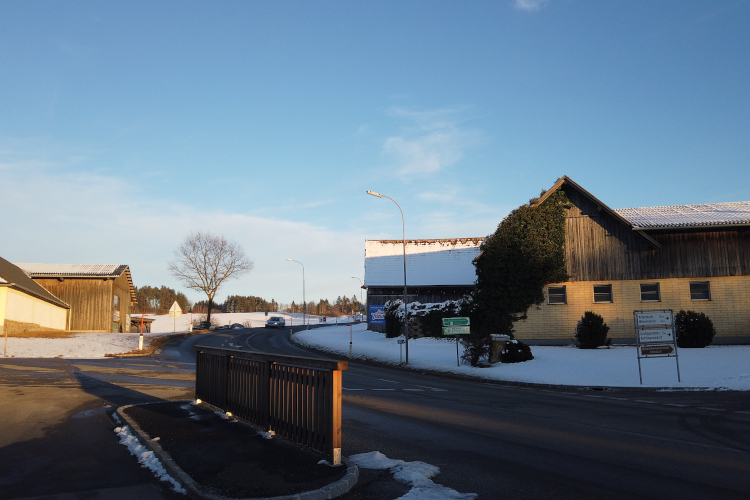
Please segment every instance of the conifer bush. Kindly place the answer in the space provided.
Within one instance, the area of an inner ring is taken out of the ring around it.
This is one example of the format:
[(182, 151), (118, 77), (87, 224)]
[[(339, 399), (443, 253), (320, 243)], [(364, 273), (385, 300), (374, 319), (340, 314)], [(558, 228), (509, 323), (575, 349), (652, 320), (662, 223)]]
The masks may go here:
[(587, 311), (579, 321), (574, 334), (573, 341), (577, 348), (584, 349), (594, 349), (603, 346), (610, 346), (611, 339), (606, 338), (610, 329), (601, 316), (591, 311)]
[(500, 362), (505, 363), (510, 363), (523, 362), (534, 359), (529, 346), (521, 341), (516, 340), (508, 341), (500, 355)]
[(712, 322), (708, 316), (701, 312), (689, 311), (680, 310), (675, 316), (675, 330), (677, 345), (681, 348), (703, 348), (710, 345), (716, 333)]

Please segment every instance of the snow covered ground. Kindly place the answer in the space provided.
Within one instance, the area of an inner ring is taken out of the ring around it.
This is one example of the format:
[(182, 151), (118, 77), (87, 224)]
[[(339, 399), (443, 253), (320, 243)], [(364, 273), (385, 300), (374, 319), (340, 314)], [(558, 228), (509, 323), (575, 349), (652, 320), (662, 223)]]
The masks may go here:
[[(409, 365), (415, 368), (476, 376), (490, 379), (560, 385), (630, 387), (640, 387), (636, 347), (624, 346), (609, 349), (581, 350), (571, 347), (532, 346), (534, 360), (513, 364), (498, 364), (488, 368), (475, 368), (465, 364), (457, 365), (455, 340), (421, 338), (409, 340)], [(750, 346), (711, 346), (704, 349), (679, 349), (681, 383), (677, 381), (676, 358), (642, 359), (643, 387), (750, 390)], [(353, 358), (366, 358), (394, 364), (399, 364), (401, 347), (395, 339), (388, 339), (382, 334), (366, 330), (366, 324), (334, 325), (347, 319), (326, 318), (328, 326), (295, 333), (293, 341), (348, 357), (351, 330)], [(8, 357), (41, 357), (96, 358), (109, 354), (128, 352), (138, 347), (139, 334), (104, 334), (88, 333), (62, 339), (40, 339), (8, 338), (7, 353)], [(156, 336), (187, 331), (190, 320), (190, 314), (174, 319), (164, 315), (155, 317), (151, 333), (144, 334), (145, 341)], [(214, 315), (220, 324), (247, 323), (254, 327), (263, 326), (267, 318), (263, 312), (255, 313), (231, 313)], [(288, 326), (302, 324), (302, 314), (268, 313), (285, 317)], [(320, 318), (307, 316), (309, 324), (319, 324)]]
[[(416, 368), (476, 376), (489, 379), (559, 385), (626, 387), (640, 387), (638, 365), (635, 346), (614, 347), (609, 349), (583, 350), (574, 347), (532, 346), (533, 360), (521, 363), (495, 365), (488, 368), (476, 368), (466, 364), (457, 365), (455, 340), (421, 338), (409, 340), (409, 366)], [(750, 346), (710, 346), (704, 349), (678, 349), (681, 382), (678, 382), (675, 358), (658, 358), (642, 359), (643, 387), (750, 390)], [(366, 330), (366, 324), (354, 324), (351, 329), (353, 358), (367, 358), (395, 364), (399, 363), (401, 347), (396, 338), (388, 339), (382, 334)], [(350, 331), (349, 326), (333, 326), (294, 333), (294, 342), (311, 346), (344, 356), (349, 353)]]

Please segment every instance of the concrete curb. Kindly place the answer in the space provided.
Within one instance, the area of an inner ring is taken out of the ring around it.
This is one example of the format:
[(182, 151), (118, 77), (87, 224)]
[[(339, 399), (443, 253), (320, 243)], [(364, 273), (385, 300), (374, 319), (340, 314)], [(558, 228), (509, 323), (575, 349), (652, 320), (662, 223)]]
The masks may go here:
[(208, 493), (181, 468), (163, 448), (144, 431), (138, 425), (134, 420), (125, 414), (124, 410), (136, 406), (142, 406), (156, 403), (146, 403), (121, 406), (116, 411), (117, 416), (130, 427), (133, 433), (145, 447), (154, 453), (171, 476), (184, 487), (190, 499), (211, 500), (324, 500), (336, 498), (348, 492), (356, 485), (359, 475), (358, 466), (347, 463), (347, 471), (344, 477), (324, 487), (318, 489), (290, 495), (258, 498), (247, 498), (241, 499)]

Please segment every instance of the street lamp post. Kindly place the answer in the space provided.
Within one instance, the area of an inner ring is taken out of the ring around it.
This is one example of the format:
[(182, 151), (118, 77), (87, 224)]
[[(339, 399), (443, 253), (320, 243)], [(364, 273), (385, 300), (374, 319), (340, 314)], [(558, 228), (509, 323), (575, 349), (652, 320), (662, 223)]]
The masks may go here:
[(362, 290), (364, 287), (363, 283), (361, 279), (357, 277), (350, 277), (353, 279), (357, 279), (360, 283), (361, 284), (360, 291), (360, 306), (363, 305), (362, 300)]
[(285, 260), (298, 263), (302, 266), (303, 282), (303, 324), (306, 325), (305, 328), (308, 329), (308, 327), (306, 321), (306, 309), (305, 288), (304, 265), (300, 262), (299, 261), (288, 258)]
[(406, 260), (405, 251), (406, 247), (404, 214), (399, 204), (394, 199), (382, 194), (368, 190), (367, 194), (381, 198), (387, 198), (394, 202), (400, 210), (402, 218), (403, 256), (404, 280), (404, 324), (405, 346), (405, 364), (408, 364), (409, 360), (409, 351), (408, 347), (409, 333), (408, 328), (407, 289), (406, 266)]

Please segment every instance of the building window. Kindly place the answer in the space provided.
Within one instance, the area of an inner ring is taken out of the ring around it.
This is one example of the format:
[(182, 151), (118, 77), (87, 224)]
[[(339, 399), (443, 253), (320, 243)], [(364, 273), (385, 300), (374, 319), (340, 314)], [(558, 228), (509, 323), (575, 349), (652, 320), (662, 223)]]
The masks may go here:
[(566, 291), (566, 286), (549, 286), (548, 289), (548, 304), (567, 304)]
[(710, 284), (707, 280), (703, 282), (690, 282), (690, 293), (692, 301), (704, 301), (711, 300), (710, 289)]
[(594, 303), (613, 303), (612, 288), (612, 284), (606, 285), (593, 285), (594, 295)]
[(653, 283), (651, 284), (640, 284), (641, 302), (660, 302), (660, 292), (659, 283)]

